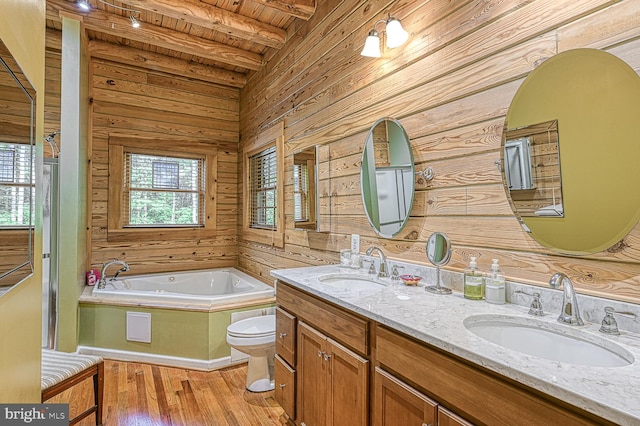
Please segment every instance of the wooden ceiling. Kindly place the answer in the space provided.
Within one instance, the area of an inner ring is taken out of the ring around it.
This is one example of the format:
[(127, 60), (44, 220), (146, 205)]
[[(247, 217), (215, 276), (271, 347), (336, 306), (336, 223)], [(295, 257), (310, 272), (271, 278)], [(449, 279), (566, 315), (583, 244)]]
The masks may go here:
[[(87, 0), (91, 7), (89, 12), (82, 11), (75, 0), (47, 0), (47, 46), (59, 47), (62, 16), (80, 17), (88, 37), (90, 55), (119, 62), (141, 65), (163, 71), (240, 88), (244, 86), (250, 73), (257, 71), (280, 49), (297, 28), (296, 23), (309, 19), (316, 10), (316, 0)], [(140, 28), (133, 28), (130, 19), (131, 14), (141, 23)]]

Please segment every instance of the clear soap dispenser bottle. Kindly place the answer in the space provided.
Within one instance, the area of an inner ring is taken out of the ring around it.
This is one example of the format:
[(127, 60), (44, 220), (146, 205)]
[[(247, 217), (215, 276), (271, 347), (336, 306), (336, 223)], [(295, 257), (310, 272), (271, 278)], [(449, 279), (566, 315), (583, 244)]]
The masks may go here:
[(464, 297), (473, 300), (482, 300), (484, 297), (484, 275), (477, 267), (476, 257), (471, 257), (469, 267), (464, 272)]
[(499, 268), (498, 259), (492, 259), (491, 273), (486, 277), (485, 282), (486, 287), (485, 290), (485, 296), (486, 302), (496, 304), (505, 304), (505, 279)]

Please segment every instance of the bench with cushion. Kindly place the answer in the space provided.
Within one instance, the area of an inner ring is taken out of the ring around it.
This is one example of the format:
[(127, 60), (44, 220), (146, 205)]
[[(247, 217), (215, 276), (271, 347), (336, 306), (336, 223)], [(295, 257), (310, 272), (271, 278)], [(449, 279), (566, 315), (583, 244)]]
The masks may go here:
[(69, 425), (73, 425), (95, 412), (96, 425), (102, 425), (102, 405), (104, 381), (104, 370), (103, 359), (98, 356), (62, 352), (46, 349), (42, 349), (41, 387), (42, 393), (41, 401), (44, 402), (88, 378), (93, 377), (94, 393), (94, 405), (70, 420)]

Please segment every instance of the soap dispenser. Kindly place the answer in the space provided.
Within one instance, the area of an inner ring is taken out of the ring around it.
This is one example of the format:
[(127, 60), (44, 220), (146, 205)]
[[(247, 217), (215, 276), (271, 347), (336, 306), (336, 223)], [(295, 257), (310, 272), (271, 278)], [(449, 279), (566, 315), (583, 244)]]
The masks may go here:
[(485, 296), (486, 302), (494, 304), (505, 304), (505, 279), (499, 268), (498, 259), (492, 259), (491, 273), (485, 278)]
[(464, 297), (473, 300), (482, 300), (484, 297), (484, 275), (477, 267), (476, 257), (471, 257), (469, 267), (464, 272)]

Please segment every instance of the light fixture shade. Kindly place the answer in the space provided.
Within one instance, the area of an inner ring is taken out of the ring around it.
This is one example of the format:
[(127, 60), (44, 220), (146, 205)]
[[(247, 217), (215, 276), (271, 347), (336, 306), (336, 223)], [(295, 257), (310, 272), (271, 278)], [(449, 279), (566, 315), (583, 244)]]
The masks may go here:
[(133, 28), (139, 28), (140, 26), (140, 22), (132, 15), (130, 15), (130, 20)]
[(399, 20), (395, 18), (390, 18), (387, 23), (386, 27), (387, 37), (386, 43), (387, 47), (392, 48), (396, 48), (404, 44), (408, 40), (409, 36), (408, 32), (404, 30)]
[(78, 3), (79, 8), (85, 11), (89, 11), (90, 10), (90, 6), (88, 2), (88, 0), (79, 0)]
[(375, 29), (370, 31), (366, 39), (364, 47), (361, 53), (362, 56), (379, 58), (381, 56), (380, 43), (378, 32)]

